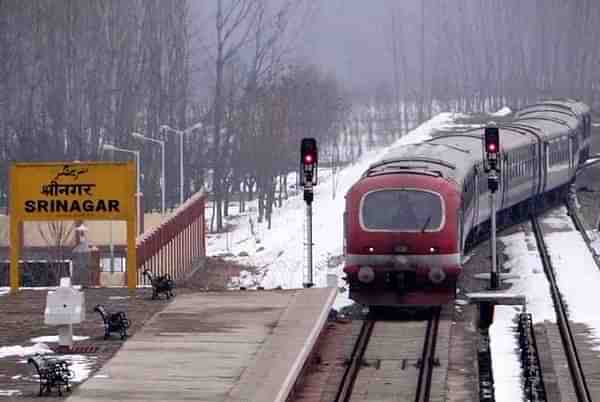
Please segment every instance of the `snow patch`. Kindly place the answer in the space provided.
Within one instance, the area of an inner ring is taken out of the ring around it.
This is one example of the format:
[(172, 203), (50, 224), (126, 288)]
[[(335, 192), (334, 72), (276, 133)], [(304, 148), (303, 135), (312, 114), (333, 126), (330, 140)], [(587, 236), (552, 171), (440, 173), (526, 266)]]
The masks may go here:
[(78, 383), (83, 381), (88, 378), (91, 371), (97, 359), (97, 356), (81, 355), (65, 355), (60, 357), (60, 358), (69, 362), (70, 364), (69, 368), (73, 373), (74, 375), (71, 381)]
[[(589, 299), (600, 290), (600, 273), (591, 254), (580, 233), (574, 229), (570, 231), (547, 233), (546, 238), (548, 249), (555, 271), (558, 287), (569, 309), (569, 316), (572, 321), (586, 324), (591, 330), (591, 335), (596, 346), (596, 350), (600, 350), (600, 319), (596, 305)], [(546, 218), (542, 220), (545, 225), (547, 219), (559, 219), (570, 220), (565, 209), (561, 209), (552, 214), (552, 218)]]
[(494, 323), (489, 327), (490, 343), (490, 348), (492, 359), (492, 369), (494, 380), (495, 401), (519, 401), (523, 399), (523, 391), (521, 383), (521, 366), (519, 356), (519, 349), (517, 333), (517, 327), (515, 323), (515, 318), (521, 311), (520, 307), (500, 305), (495, 306)]
[(498, 117), (506, 116), (512, 113), (512, 111), (509, 107), (505, 106), (499, 110), (495, 112), (491, 113), (488, 114), (491, 116), (500, 116)]
[(546, 278), (540, 258), (535, 239), (532, 233), (518, 232), (507, 236), (503, 236), (498, 239), (505, 245), (504, 253), (510, 258), (503, 264), (503, 268), (509, 270), (511, 274), (518, 275), (518, 278), (508, 279), (505, 281), (511, 284), (510, 292), (526, 296), (527, 309), (532, 315), (534, 322), (541, 322), (547, 320), (555, 323), (555, 315), (552, 300)]
[(42, 343), (36, 343), (35, 345), (29, 346), (24, 347), (19, 345), (11, 346), (0, 347), (0, 358), (12, 356), (20, 356), (22, 357), (37, 354), (37, 353), (42, 354), (54, 353), (46, 344)]
[(12, 389), (6, 390), (1, 390), (0, 388), (0, 396), (8, 396), (6, 397), (17, 396), (22, 395), (22, 392), (19, 390), (10, 390)]
[[(53, 335), (55, 336), (44, 336), (33, 338), (30, 339), (30, 342), (35, 343), (57, 343), (58, 341), (58, 335)], [(85, 340), (91, 338), (88, 336), (78, 336), (74, 335), (73, 337), (73, 341)]]

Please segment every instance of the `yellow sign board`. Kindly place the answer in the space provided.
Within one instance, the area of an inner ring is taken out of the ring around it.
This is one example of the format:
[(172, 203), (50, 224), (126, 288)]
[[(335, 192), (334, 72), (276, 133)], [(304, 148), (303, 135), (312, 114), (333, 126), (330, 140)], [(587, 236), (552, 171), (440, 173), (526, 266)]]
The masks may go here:
[(127, 220), (127, 275), (128, 287), (133, 290), (136, 286), (136, 270), (135, 241), (136, 209), (135, 194), (136, 190), (135, 169), (132, 163), (86, 162), (64, 162), (62, 163), (19, 163), (11, 165), (10, 174), (10, 200), (9, 204), (11, 260), (10, 275), (11, 292), (16, 292), (19, 286), (18, 263), (20, 251), (19, 236), (19, 222), (30, 220)]
[(135, 177), (132, 164), (100, 163), (71, 163), (69, 164), (15, 164), (11, 170), (11, 198), (10, 213), (23, 220), (54, 220), (58, 219), (81, 220), (127, 220), (133, 213), (134, 206), (135, 184), (134, 180), (126, 180), (127, 177)]

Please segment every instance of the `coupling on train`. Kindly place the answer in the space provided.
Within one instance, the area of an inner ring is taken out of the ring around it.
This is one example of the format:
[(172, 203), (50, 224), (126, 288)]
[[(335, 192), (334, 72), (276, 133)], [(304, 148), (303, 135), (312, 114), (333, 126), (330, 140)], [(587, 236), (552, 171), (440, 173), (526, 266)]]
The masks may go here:
[[(365, 305), (438, 305), (447, 303), (455, 298), (457, 280), (462, 271), (462, 263), (466, 250), (482, 236), (489, 234), (490, 200), (483, 158), (484, 127), (464, 132), (442, 133), (427, 141), (417, 144), (392, 147), (380, 160), (370, 166), (362, 176), (347, 192), (344, 216), (345, 263), (344, 269), (351, 299)], [(496, 194), (496, 209), (500, 221), (528, 210), (547, 197), (562, 195), (575, 180), (577, 168), (589, 157), (591, 141), (591, 119), (589, 106), (577, 101), (562, 99), (537, 103), (519, 110), (510, 122), (499, 124), (500, 144), (500, 185)]]

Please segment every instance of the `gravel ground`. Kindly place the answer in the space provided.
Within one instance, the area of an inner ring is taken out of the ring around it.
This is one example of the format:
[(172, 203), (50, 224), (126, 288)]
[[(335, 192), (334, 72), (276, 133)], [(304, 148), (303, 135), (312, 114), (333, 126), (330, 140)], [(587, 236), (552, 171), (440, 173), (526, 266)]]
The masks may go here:
[[(164, 300), (151, 300), (151, 288), (141, 288), (136, 290), (132, 296), (127, 289), (117, 288), (96, 288), (85, 290), (86, 306), (86, 319), (83, 323), (73, 326), (73, 333), (77, 336), (86, 336), (90, 339), (76, 341), (76, 346), (89, 345), (94, 346), (98, 349), (93, 353), (86, 353), (74, 358), (87, 364), (91, 376), (117, 352), (124, 342), (116, 334), (109, 340), (103, 340), (104, 331), (101, 317), (92, 310), (96, 304), (102, 304), (110, 311), (125, 311), (132, 322), (129, 334), (133, 335), (152, 316), (172, 301)], [(26, 346), (33, 345), (32, 338), (57, 334), (57, 328), (46, 326), (43, 321), (43, 312), (45, 307), (47, 290), (24, 290), (15, 296), (7, 295), (0, 296), (0, 315), (2, 322), (0, 329), (0, 347), (17, 345)], [(47, 397), (37, 397), (39, 386), (32, 367), (26, 363), (26, 357), (16, 356), (0, 357), (0, 401), (17, 400), (47, 401), (61, 399), (56, 393)], [(225, 290), (229, 278), (247, 267), (239, 267), (219, 259), (208, 258), (205, 268), (197, 270), (185, 283), (179, 283), (175, 293), (180, 294), (212, 290)], [(49, 348), (57, 344), (48, 343)]]

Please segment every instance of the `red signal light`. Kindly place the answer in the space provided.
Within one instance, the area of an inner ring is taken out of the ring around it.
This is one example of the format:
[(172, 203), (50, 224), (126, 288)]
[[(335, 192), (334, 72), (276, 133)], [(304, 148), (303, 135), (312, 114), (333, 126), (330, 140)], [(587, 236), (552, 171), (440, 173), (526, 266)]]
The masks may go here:
[(486, 127), (484, 133), (485, 148), (488, 154), (494, 154), (498, 153), (499, 149), (499, 131), (498, 127)]
[(318, 163), (317, 158), (318, 160), (318, 153), (316, 139), (312, 138), (303, 138), (301, 144), (301, 163), (306, 164), (314, 164)]
[[(301, 176), (300, 183), (302, 186), (311, 185), (316, 185), (317, 179), (316, 181), (318, 165), (318, 153), (317, 142), (315, 138), (303, 138), (301, 142), (300, 169)], [(304, 198), (309, 203), (313, 200)]]

